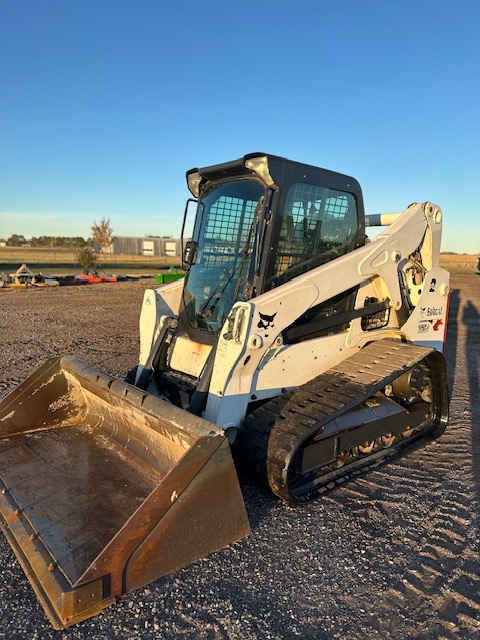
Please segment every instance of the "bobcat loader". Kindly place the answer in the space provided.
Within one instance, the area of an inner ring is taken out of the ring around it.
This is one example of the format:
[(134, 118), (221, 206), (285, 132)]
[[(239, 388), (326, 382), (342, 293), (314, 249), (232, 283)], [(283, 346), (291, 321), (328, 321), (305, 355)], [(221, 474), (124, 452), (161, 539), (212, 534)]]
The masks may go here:
[[(232, 456), (255, 472), (278, 497), (291, 504), (303, 504), (443, 432), (448, 416), (448, 387), (443, 351), (449, 298), (449, 274), (438, 266), (443, 212), (431, 202), (410, 205), (403, 213), (365, 216), (361, 188), (354, 178), (270, 155), (254, 153), (235, 161), (188, 171), (187, 180), (196, 212), (193, 233), (184, 246), (185, 278), (145, 292), (140, 321), (141, 351), (138, 365), (125, 381), (115, 380), (72, 356), (49, 360), (0, 403), (0, 506), (3, 530), (54, 626), (59, 629), (94, 615), (121, 596), (249, 534), (249, 525)], [(374, 240), (367, 240), (366, 226), (387, 227)]]

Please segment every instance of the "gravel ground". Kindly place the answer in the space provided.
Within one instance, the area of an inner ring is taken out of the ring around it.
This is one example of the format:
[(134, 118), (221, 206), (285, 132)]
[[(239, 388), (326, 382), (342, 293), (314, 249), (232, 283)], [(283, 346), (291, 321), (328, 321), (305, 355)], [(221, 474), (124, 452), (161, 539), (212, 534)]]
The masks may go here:
[[(353, 638), (474, 640), (480, 638), (479, 504), (480, 490), (480, 277), (473, 275), (452, 276), (452, 295), (446, 354), (452, 386), (451, 419), (446, 432), (438, 441), (333, 493), (307, 508), (289, 509), (265, 491), (242, 479), (242, 488), (252, 528), (250, 537), (122, 599), (99, 615), (64, 631), (53, 631), (8, 544), (0, 537), (0, 638), (103, 639), (141, 640), (166, 638), (227, 639)], [(72, 353), (114, 376), (122, 377), (136, 362), (138, 351), (138, 319), (144, 290), (153, 280), (41, 290), (0, 291), (2, 347), (0, 353), (0, 397), (4, 397), (49, 356)]]

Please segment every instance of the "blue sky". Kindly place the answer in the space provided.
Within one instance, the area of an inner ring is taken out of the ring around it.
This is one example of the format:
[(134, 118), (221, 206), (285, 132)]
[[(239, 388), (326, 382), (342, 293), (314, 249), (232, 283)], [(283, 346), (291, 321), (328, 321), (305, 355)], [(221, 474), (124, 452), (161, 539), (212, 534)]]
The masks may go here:
[(367, 213), (403, 210), (410, 202), (432, 200), (444, 209), (443, 250), (480, 253), (480, 3), (475, 0), (450, 2), (439, 0), (336, 0), (191, 1), (115, 0), (0, 0), (0, 238), (13, 234), (89, 236), (92, 223), (107, 216), (116, 235), (179, 235), (186, 197), (185, 170), (231, 160), (253, 151), (263, 151), (353, 175), (361, 182)]

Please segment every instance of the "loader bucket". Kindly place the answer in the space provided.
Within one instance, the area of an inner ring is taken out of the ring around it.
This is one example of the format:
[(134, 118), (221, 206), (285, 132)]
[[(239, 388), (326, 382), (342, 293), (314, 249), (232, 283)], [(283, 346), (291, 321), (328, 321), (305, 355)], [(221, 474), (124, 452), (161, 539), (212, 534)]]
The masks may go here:
[(176, 570), (247, 535), (249, 525), (227, 439), (218, 427), (122, 381), (113, 379), (74, 357), (67, 356), (48, 361), (0, 403), (0, 498), (1, 526), (54, 627), (60, 629), (94, 615), (113, 602), (115, 598)]

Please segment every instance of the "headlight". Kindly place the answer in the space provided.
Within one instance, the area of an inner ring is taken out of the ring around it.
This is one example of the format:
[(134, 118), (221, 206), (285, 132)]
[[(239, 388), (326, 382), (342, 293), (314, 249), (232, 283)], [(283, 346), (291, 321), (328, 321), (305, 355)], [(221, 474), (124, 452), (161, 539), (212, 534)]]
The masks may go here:
[(274, 181), (269, 173), (268, 160), (267, 156), (259, 156), (261, 157), (248, 158), (245, 162), (245, 167), (249, 169), (258, 175), (264, 182), (268, 186), (274, 185)]
[(197, 171), (193, 171), (193, 172), (188, 174), (187, 179), (188, 188), (195, 198), (199, 198), (199, 188), (202, 178), (201, 174)]

